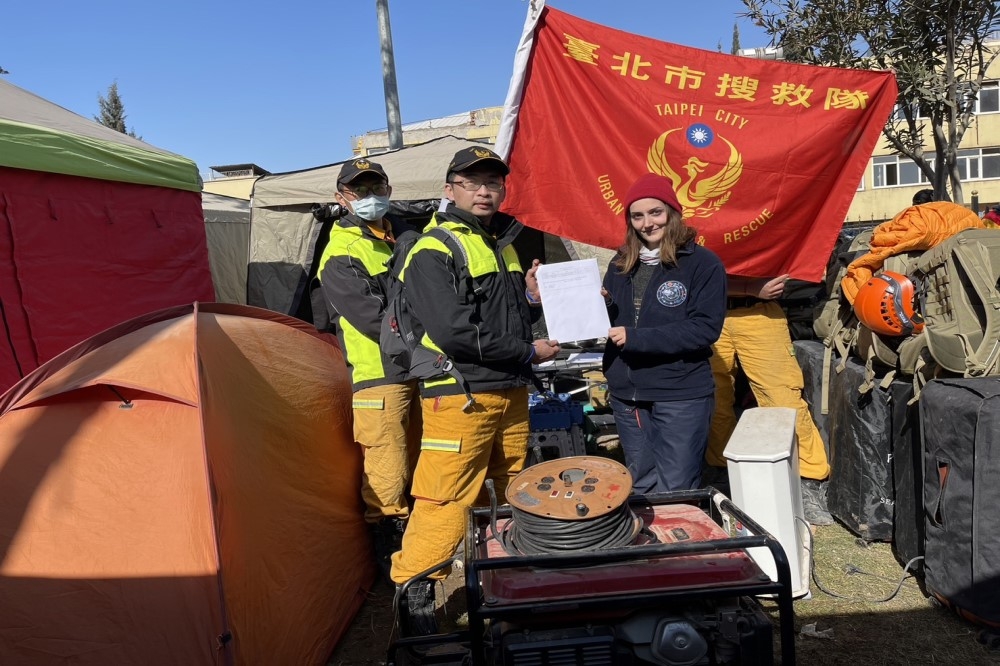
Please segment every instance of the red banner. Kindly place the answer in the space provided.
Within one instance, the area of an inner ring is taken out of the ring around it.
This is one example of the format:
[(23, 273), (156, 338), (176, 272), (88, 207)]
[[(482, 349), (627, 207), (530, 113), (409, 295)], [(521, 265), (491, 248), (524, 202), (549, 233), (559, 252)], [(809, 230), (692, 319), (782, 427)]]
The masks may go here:
[(729, 55), (676, 45), (618, 31), (546, 7), (537, 21), (518, 107), (508, 102), (507, 113), (517, 113), (508, 156), (511, 169), (504, 209), (531, 227), (591, 245), (614, 248), (623, 242), (625, 226), (624, 196), (633, 181), (648, 170), (671, 178), (687, 222), (699, 230), (699, 242), (718, 253), (730, 274), (765, 278), (785, 273), (802, 280), (819, 281), (866, 166), (898, 93), (892, 73), (801, 65)]

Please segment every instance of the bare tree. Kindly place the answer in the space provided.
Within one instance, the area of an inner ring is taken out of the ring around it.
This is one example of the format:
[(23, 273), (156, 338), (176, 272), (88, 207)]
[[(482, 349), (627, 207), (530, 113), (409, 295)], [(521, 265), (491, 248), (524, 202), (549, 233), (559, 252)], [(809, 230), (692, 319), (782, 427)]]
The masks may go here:
[(786, 60), (821, 65), (895, 71), (899, 90), (898, 107), (882, 132), (893, 152), (911, 159), (932, 185), (937, 199), (964, 202), (957, 150), (965, 133), (974, 122), (978, 97), (987, 69), (999, 52), (987, 43), (1000, 26), (996, 1), (986, 0), (743, 0), (748, 16), (772, 37), (772, 45), (782, 47)]
[(141, 139), (133, 129), (126, 129), (126, 116), (123, 103), (118, 90), (117, 81), (109, 85), (107, 97), (98, 94), (98, 101), (100, 109), (100, 116), (94, 116), (94, 120), (105, 126), (137, 139)]

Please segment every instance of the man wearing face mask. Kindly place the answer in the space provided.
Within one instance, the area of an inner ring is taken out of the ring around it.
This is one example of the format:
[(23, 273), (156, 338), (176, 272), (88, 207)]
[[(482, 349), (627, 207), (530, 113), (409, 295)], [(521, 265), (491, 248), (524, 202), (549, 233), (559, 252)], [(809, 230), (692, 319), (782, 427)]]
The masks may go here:
[(330, 232), (329, 241), (321, 257), (318, 274), (323, 294), (352, 377), (354, 437), (364, 452), (362, 492), (366, 507), (365, 517), (373, 533), (376, 560), (387, 579), (391, 554), (400, 547), (404, 525), (409, 515), (408, 486), (419, 449), (421, 427), (420, 405), (416, 383), (380, 352), (379, 338), (388, 285), (386, 261), (391, 255), (396, 238), (408, 229), (407, 225), (386, 218), (391, 188), (382, 166), (363, 157), (344, 164), (338, 177), (336, 200), (350, 212), (335, 222)]

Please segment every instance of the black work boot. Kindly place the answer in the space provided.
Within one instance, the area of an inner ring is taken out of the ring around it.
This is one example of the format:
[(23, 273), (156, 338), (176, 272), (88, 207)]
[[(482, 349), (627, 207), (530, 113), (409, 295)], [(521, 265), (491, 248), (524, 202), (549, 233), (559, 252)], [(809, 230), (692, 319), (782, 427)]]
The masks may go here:
[(803, 511), (803, 517), (810, 525), (819, 526), (825, 526), (834, 524), (834, 519), (828, 510), (827, 501), (827, 482), (813, 479), (801, 478), (801, 487)]
[(417, 636), (422, 635), (428, 635), (438, 633), (438, 629), (434, 613), (435, 607), (435, 598), (434, 581), (428, 580), (420, 580), (411, 584), (407, 590), (406, 597), (406, 604), (408, 611), (405, 617), (409, 634)]
[(392, 554), (400, 550), (405, 523), (402, 518), (385, 518), (374, 524), (370, 525), (373, 540), (375, 560), (384, 579), (392, 584), (390, 575)]
[(388, 543), (389, 542), (391, 553), (399, 551), (402, 546), (402, 541), (406, 523), (405, 518), (388, 518), (382, 521)]

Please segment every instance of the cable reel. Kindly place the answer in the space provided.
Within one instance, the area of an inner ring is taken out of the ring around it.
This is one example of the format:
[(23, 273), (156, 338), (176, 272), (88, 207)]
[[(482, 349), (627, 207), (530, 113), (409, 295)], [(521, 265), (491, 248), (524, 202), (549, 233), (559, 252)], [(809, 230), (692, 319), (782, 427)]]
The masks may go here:
[(512, 509), (512, 518), (495, 534), (506, 552), (513, 555), (564, 553), (614, 548), (632, 544), (642, 528), (642, 521), (633, 512), (627, 502), (632, 490), (632, 479), (626, 467), (610, 459), (592, 456), (572, 456), (543, 462), (525, 469), (510, 482), (506, 491), (506, 498)]

